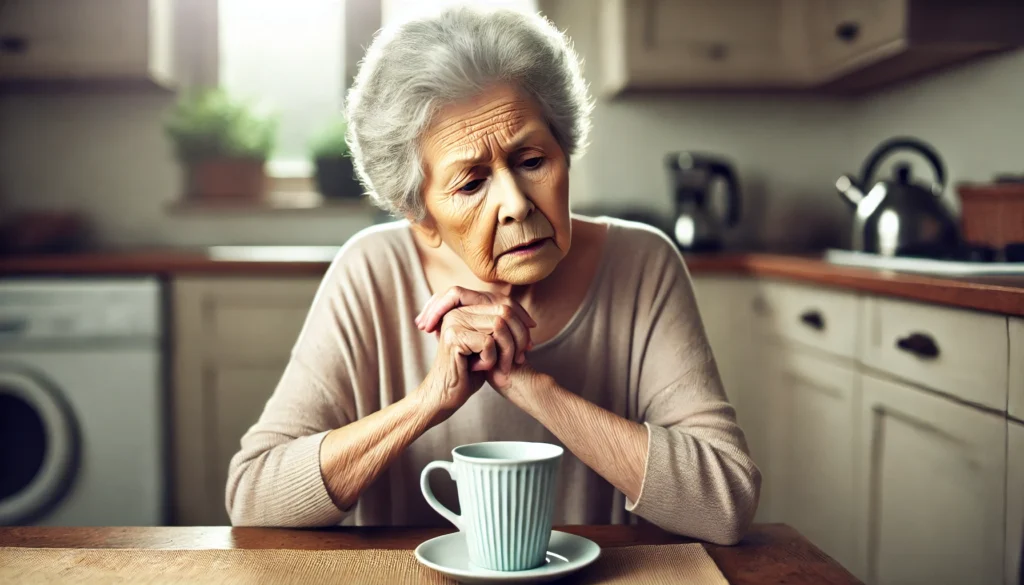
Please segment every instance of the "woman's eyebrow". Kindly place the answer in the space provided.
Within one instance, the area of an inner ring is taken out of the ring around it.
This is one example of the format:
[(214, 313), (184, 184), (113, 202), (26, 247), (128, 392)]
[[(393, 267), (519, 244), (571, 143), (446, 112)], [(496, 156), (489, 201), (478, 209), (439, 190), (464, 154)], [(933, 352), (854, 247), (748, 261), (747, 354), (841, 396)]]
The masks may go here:
[[(467, 149), (464, 151), (443, 160), (442, 165), (446, 172), (451, 168), (456, 167), (460, 169), (481, 164), (488, 161), (490, 157), (484, 152), (474, 149), (471, 151)], [(517, 150), (532, 139), (542, 128), (534, 124), (530, 124), (522, 128), (512, 139), (507, 145), (503, 145), (503, 151), (510, 152)]]

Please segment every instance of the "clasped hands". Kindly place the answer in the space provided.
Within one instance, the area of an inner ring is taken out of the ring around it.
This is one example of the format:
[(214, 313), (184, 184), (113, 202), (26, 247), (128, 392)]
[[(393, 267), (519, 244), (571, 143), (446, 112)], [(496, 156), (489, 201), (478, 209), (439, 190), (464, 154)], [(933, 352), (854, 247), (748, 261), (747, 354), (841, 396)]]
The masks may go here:
[(441, 409), (453, 412), (481, 387), (485, 380), (506, 398), (515, 401), (520, 391), (527, 387), (536, 374), (527, 364), (525, 352), (533, 347), (530, 332), (537, 324), (519, 303), (504, 295), (453, 287), (442, 293), (434, 294), (414, 321), (421, 331), (435, 334), (439, 340), (438, 354), (427, 378), (426, 391)]

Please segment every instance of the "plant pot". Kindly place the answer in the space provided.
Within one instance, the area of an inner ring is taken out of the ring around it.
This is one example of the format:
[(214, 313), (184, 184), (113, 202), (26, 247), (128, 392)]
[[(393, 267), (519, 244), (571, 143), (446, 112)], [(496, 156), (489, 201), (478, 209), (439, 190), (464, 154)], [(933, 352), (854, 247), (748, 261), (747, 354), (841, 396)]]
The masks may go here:
[(356, 178), (352, 159), (348, 157), (325, 157), (315, 159), (315, 179), (318, 190), (324, 198), (359, 198), (362, 194), (362, 188)]
[(266, 193), (267, 184), (264, 160), (219, 158), (199, 161), (190, 166), (190, 197), (209, 200), (251, 201), (262, 200)]

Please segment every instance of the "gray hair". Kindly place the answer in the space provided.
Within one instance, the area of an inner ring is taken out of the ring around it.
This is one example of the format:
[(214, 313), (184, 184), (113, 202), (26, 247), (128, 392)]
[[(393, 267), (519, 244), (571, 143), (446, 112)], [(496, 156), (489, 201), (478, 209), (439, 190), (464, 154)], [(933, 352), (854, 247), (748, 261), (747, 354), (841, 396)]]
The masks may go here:
[(544, 17), (503, 10), (485, 12), (463, 7), (446, 10), (438, 16), (415, 20), (379, 31), (368, 49), (346, 99), (347, 137), (358, 176), (375, 204), (397, 216), (410, 216), (416, 221), (423, 219), (425, 212), (420, 192), (424, 178), (419, 149), (420, 139), (435, 112), (444, 104), (468, 98), (497, 82), (511, 83), (534, 97), (567, 158), (581, 155), (586, 145), (593, 102), (581, 73), (580, 61), (566, 37)]

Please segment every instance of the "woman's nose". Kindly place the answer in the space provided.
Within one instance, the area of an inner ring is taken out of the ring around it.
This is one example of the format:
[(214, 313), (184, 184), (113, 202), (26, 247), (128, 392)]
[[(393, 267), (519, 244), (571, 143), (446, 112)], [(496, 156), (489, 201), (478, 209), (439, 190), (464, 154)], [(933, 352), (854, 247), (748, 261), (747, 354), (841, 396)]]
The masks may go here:
[(500, 223), (504, 225), (525, 221), (535, 207), (532, 201), (520, 187), (514, 177), (509, 173), (503, 173), (496, 186), (498, 191), (499, 203), (498, 215)]

